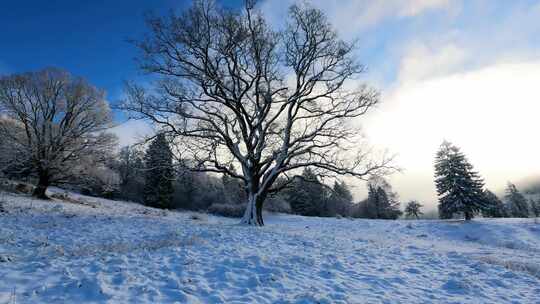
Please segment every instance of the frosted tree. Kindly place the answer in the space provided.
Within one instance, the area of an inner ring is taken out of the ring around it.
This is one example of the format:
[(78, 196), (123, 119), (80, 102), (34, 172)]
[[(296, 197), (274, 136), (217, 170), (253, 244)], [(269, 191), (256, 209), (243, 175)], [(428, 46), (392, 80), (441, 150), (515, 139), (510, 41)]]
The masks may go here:
[(486, 189), (484, 192), (485, 200), (485, 205), (482, 210), (482, 215), (485, 217), (495, 218), (499, 218), (506, 217), (506, 208), (503, 202), (491, 191)]
[(418, 202), (413, 200), (408, 202), (405, 208), (405, 215), (408, 217), (414, 217), (418, 220), (419, 216), (423, 214), (422, 210), (420, 209), (424, 206)]
[[(243, 11), (224, 10), (214, 1), (194, 1), (193, 5), (180, 14), (148, 19), (150, 32), (146, 39), (136, 43), (141, 52), (140, 60), (142, 69), (159, 78), (150, 90), (134, 84), (127, 85), (127, 99), (123, 107), (136, 119), (147, 119), (167, 130), (174, 137), (179, 153), (193, 161), (192, 170), (221, 173), (241, 181), (246, 192), (247, 204), (242, 223), (263, 226), (263, 205), (268, 195), (276, 191), (275, 182), (281, 176), (291, 180), (305, 168), (310, 166), (316, 174), (325, 176), (348, 175), (363, 179), (373, 174), (388, 174), (390, 159), (383, 155), (379, 161), (373, 161), (371, 149), (362, 148), (356, 124), (379, 100), (377, 92), (356, 81), (365, 70), (355, 57), (355, 46), (340, 39), (322, 12), (306, 5), (290, 7), (286, 27), (282, 30), (275, 30), (269, 26), (262, 15), (255, 10), (255, 1), (246, 1)], [(231, 164), (240, 169), (238, 173), (229, 170)]]
[[(17, 142), (22, 140), (24, 136), (23, 130), (19, 126), (17, 122), (7, 117), (0, 116), (0, 124), (2, 140), (0, 143), (0, 176), (4, 176), (8, 178), (17, 179), (23, 178), (29, 175), (32, 167), (27, 153), (20, 153), (17, 148)], [(9, 137), (4, 135), (8, 132), (12, 134), (11, 137), (15, 139), (10, 140)]]
[(523, 194), (518, 190), (514, 184), (508, 182), (505, 199), (507, 204), (507, 208), (508, 212), (511, 217), (525, 218), (529, 216), (528, 204), (527, 200)]
[(81, 78), (72, 76), (68, 72), (57, 69), (47, 69), (40, 71), (0, 77), (0, 118), (0, 137), (3, 145), (9, 146), (13, 158), (9, 160), (10, 167), (24, 175), (35, 177), (38, 182), (33, 195), (46, 200), (46, 190), (50, 185), (70, 183), (77, 177), (86, 173), (82, 166), (104, 161), (100, 156), (109, 154), (115, 143), (115, 137), (104, 132), (111, 126), (110, 108), (104, 98), (104, 92), (96, 88)]
[(150, 144), (147, 150), (144, 158), (145, 164), (145, 174), (144, 197), (144, 201), (147, 205), (160, 208), (172, 208), (173, 184), (174, 179), (173, 156), (169, 144), (164, 133), (159, 133)]
[(144, 183), (144, 152), (137, 146), (127, 146), (122, 148), (121, 148), (113, 164), (113, 168), (117, 173), (119, 177), (119, 182), (120, 194), (123, 199), (142, 202)]
[(485, 205), (485, 201), (483, 193), (483, 188), (484, 184), (478, 173), (473, 170), (473, 166), (468, 161), (464, 154), (455, 146), (445, 140), (436, 155), (435, 166), (435, 182), (437, 191), (439, 198), (439, 216), (442, 218), (450, 218), (457, 213), (463, 213), (466, 220), (472, 219), (476, 213), (483, 209)]

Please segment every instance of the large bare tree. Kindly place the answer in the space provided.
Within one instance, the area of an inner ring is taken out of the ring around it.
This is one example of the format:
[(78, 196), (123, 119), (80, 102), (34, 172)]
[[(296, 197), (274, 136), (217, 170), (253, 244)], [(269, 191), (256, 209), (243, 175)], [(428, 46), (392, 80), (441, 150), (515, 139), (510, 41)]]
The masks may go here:
[(363, 115), (378, 102), (378, 93), (364, 85), (350, 86), (365, 69), (355, 60), (353, 44), (341, 41), (322, 12), (312, 7), (295, 5), (290, 8), (287, 28), (281, 31), (272, 29), (261, 14), (257, 12), (253, 1), (247, 1), (243, 11), (222, 10), (214, 1), (195, 1), (190, 8), (178, 15), (172, 13), (166, 17), (149, 17), (148, 22), (150, 31), (146, 38), (135, 43), (141, 51), (140, 62), (143, 71), (159, 76), (152, 90), (132, 83), (127, 86), (128, 97), (123, 107), (132, 113), (133, 118), (148, 119), (164, 128), (176, 143), (182, 156), (194, 164), (193, 170), (223, 173), (243, 181), (248, 198), (247, 207), (242, 222), (251, 225), (263, 225), (262, 206), (268, 194), (278, 190), (275, 182), (280, 176), (290, 178), (306, 166), (323, 175), (349, 175), (362, 178), (387, 172), (390, 159), (383, 157), (378, 161), (371, 161), (369, 149), (364, 149), (354, 140), (359, 133), (350, 121)]
[(85, 174), (76, 170), (87, 161), (97, 162), (105, 149), (110, 149), (115, 137), (104, 132), (111, 124), (110, 108), (104, 98), (104, 92), (91, 85), (81, 78), (75, 77), (62, 70), (50, 68), (37, 72), (33, 72), (0, 77), (0, 136), (3, 145), (7, 146), (11, 151), (12, 158), (8, 159), (10, 167), (25, 175), (37, 177), (37, 184), (33, 195), (40, 198), (47, 198), (46, 189), (50, 185), (70, 182), (74, 174)]

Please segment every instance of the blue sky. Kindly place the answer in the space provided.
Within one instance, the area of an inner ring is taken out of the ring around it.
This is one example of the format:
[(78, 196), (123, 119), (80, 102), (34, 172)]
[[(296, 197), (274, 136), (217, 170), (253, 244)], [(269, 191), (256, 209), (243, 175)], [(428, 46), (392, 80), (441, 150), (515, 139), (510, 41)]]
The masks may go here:
[[(6, 73), (34, 70), (49, 66), (56, 66), (85, 77), (97, 86), (106, 90), (111, 101), (120, 98), (123, 80), (138, 78), (139, 74), (134, 59), (137, 50), (125, 40), (140, 37), (145, 30), (143, 14), (149, 11), (163, 13), (172, 8), (179, 11), (190, 3), (186, 0), (159, 0), (73, 1), (67, 0), (45, 1), (20, 0), (16, 1), (1, 1), (0, 6), (0, 27), (5, 30), (0, 32), (0, 72)], [(346, 39), (359, 39), (359, 56), (369, 69), (369, 80), (382, 88), (390, 86), (399, 78), (399, 65), (409, 44), (418, 41), (428, 44), (436, 37), (443, 37), (457, 31), (463, 34), (455, 40), (473, 40), (477, 37), (497, 36), (497, 24), (514, 17), (514, 10), (526, 10), (537, 1), (450, 1), (440, 0), (382, 1), (344, 0), (337, 5), (331, 1), (314, 0), (313, 4), (322, 8)], [(281, 23), (291, 1), (276, 1), (268, 0), (259, 2), (267, 15)], [(494, 39), (485, 41), (485, 52), (491, 52), (505, 43), (512, 44), (508, 49), (516, 48), (523, 44), (532, 42), (503, 39), (502, 43)], [(242, 0), (220, 1), (228, 7), (240, 7)], [(540, 35), (531, 35), (530, 39), (540, 40)], [(519, 27), (519, 19), (512, 24)]]
[[(337, 1), (311, 0), (312, 4), (324, 11), (343, 38), (359, 40), (358, 58), (368, 66), (368, 72), (362, 80), (382, 91), (382, 105), (365, 119), (359, 121), (372, 144), (398, 154), (398, 163), (405, 173), (392, 177), (392, 182), (405, 199), (434, 200), (432, 163), (434, 153), (444, 138), (450, 140), (462, 148), (493, 190), (502, 190), (507, 180), (518, 181), (540, 171), (540, 142), (533, 140), (538, 129), (540, 64), (540, 2), (531, 0), (508, 1), (504, 0), (343, 0)], [(75, 1), (71, 0), (39, 1), (0, 1), (0, 74), (29, 71), (51, 66), (63, 68), (76, 75), (85, 77), (92, 83), (108, 92), (107, 99), (113, 103), (122, 97), (123, 80), (144, 80), (134, 61), (137, 51), (126, 39), (140, 37), (145, 32), (144, 13), (151, 10), (162, 15), (172, 8), (178, 11), (190, 4), (189, 0), (115, 0)], [(260, 0), (259, 7), (272, 25), (283, 26), (288, 7), (295, 0)], [(133, 140), (135, 129), (145, 129), (144, 125), (128, 123), (116, 130), (123, 144)], [(242, 0), (220, 2), (232, 8), (240, 7)], [(121, 123), (123, 115), (116, 114), (117, 121)]]
[[(18, 1), (1, 1), (0, 6), (0, 27), (7, 30), (0, 31), (0, 72), (7, 73), (35, 70), (48, 66), (61, 67), (76, 75), (84, 76), (92, 83), (108, 92), (108, 98), (113, 101), (121, 96), (123, 80), (135, 78), (140, 75), (133, 59), (136, 55), (136, 49), (125, 40), (139, 37), (145, 32), (144, 13), (151, 11), (164, 14), (173, 7), (177, 11), (188, 5), (190, 1), (158, 0), (73, 1), (69, 0), (41, 1), (36, 0), (22, 0)], [(370, 65), (385, 72), (379, 76), (386, 82), (392, 81), (396, 74), (391, 61), (396, 59), (383, 56), (411, 30), (411, 20), (388, 19), (383, 26), (374, 26), (360, 45), (361, 54)], [(220, 2), (230, 7), (240, 7), (242, 0)], [(350, 39), (357, 38), (357, 33), (343, 35)], [(287, 5), (283, 5), (281, 9), (286, 9)]]
[(136, 55), (136, 49), (125, 40), (138, 37), (145, 32), (144, 13), (151, 10), (160, 13), (182, 1), (158, 0), (73, 1), (68, 0), (38, 1), (21, 0), (17, 1), (0, 1), (0, 41), (0, 68), (5, 73), (28, 71), (50, 66), (61, 67), (76, 75), (84, 76), (93, 84), (108, 91), (108, 98), (113, 100), (120, 96), (123, 81), (136, 77), (138, 72), (133, 59)]

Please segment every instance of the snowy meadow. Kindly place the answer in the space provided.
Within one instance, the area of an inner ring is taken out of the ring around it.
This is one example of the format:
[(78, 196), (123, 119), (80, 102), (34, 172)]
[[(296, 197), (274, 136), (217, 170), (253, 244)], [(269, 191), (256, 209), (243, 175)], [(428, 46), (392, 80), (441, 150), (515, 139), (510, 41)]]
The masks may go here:
[(238, 220), (190, 212), (166, 211), (134, 204), (69, 194), (70, 202), (60, 200), (43, 201), (12, 194), (2, 194), (3, 210), (0, 215), (0, 303), (366, 303), (538, 303), (540, 291), (540, 227), (537, 219), (476, 219), (470, 222), (438, 220), (398, 221), (323, 218), (278, 214), (267, 214), (267, 226), (257, 229), (238, 224)]

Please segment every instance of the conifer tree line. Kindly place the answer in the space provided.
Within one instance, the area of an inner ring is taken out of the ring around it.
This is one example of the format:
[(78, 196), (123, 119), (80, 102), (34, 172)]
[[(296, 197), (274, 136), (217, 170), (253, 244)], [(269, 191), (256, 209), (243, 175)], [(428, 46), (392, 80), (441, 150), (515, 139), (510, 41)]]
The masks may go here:
[[(159, 133), (145, 146), (139, 144), (124, 147), (114, 154), (112, 149), (102, 150), (99, 162), (80, 164), (78, 168), (85, 168), (86, 174), (72, 177), (73, 183), (65, 186), (71, 189), (80, 191), (84, 194), (138, 202), (158, 208), (207, 211), (228, 216), (240, 217), (245, 207), (246, 193), (243, 184), (227, 175), (215, 175), (203, 172), (192, 172), (179, 165), (179, 160), (175, 158), (165, 133)], [(422, 204), (413, 200), (404, 204), (401, 212), (399, 198), (385, 178), (371, 178), (367, 184), (367, 198), (356, 203), (347, 184), (342, 181), (335, 181), (329, 185), (310, 169), (306, 168), (290, 182), (279, 180), (277, 184), (287, 184), (282, 190), (270, 196), (265, 210), (311, 216), (327, 217), (332, 216), (378, 219), (396, 219), (402, 216), (412, 219), (420, 219), (423, 215)], [(436, 155), (435, 164), (435, 183), (439, 198), (438, 212), (441, 219), (460, 218), (470, 219), (476, 216), (497, 218), (506, 217), (540, 217), (540, 199), (533, 197), (527, 198), (514, 184), (508, 183), (504, 197), (500, 198), (494, 193), (485, 187), (482, 178), (458, 147), (448, 142), (444, 142)], [(23, 174), (12, 166), (3, 167), (3, 175), (19, 180)], [(231, 165), (228, 169), (233, 172), (237, 170)]]
[(484, 217), (518, 217), (525, 218), (531, 216), (538, 217), (540, 207), (540, 200), (528, 199), (519, 191), (515, 185), (509, 182), (506, 189), (506, 194), (504, 198), (504, 202), (488, 189), (485, 188), (483, 180), (459, 148), (449, 142), (444, 141), (436, 155), (435, 162), (435, 181), (439, 202), (438, 209), (440, 218), (445, 219), (464, 217), (467, 221), (480, 214)]
[[(185, 170), (173, 163), (174, 157), (165, 134), (160, 132), (150, 143), (144, 152), (139, 146), (123, 147), (116, 157), (109, 162), (111, 170), (119, 176), (118, 188), (114, 195), (119, 198), (141, 202), (153, 207), (175, 209), (204, 210), (228, 216), (240, 217), (245, 207), (246, 193), (242, 183), (226, 174), (219, 178), (208, 173)], [(270, 196), (266, 210), (318, 217), (336, 216), (375, 219), (396, 219), (400, 217), (419, 219), (423, 214), (422, 209), (423, 205), (415, 200), (407, 202), (401, 212), (398, 196), (392, 189), (391, 185), (382, 177), (373, 177), (367, 182), (368, 197), (362, 201), (355, 203), (349, 187), (343, 181), (335, 181), (332, 188), (325, 184), (310, 168), (306, 168), (278, 193)], [(435, 161), (435, 183), (439, 197), (438, 214), (441, 219), (447, 219), (464, 217), (467, 221), (478, 215), (491, 218), (540, 216), (540, 199), (526, 198), (515, 185), (509, 182), (505, 191), (504, 201), (484, 186), (483, 180), (459, 148), (445, 140), (437, 153)], [(286, 184), (286, 180), (279, 180), (276, 184)], [(228, 170), (235, 173), (235, 168), (231, 165)]]
[[(109, 134), (101, 133), (102, 144), (98, 158), (89, 147), (82, 147), (78, 165), (65, 169), (70, 175), (70, 184), (64, 184), (67, 188), (80, 191), (84, 194), (138, 202), (157, 208), (196, 210), (237, 217), (242, 215), (247, 197), (244, 185), (228, 175), (220, 175), (190, 171), (179, 165), (179, 160), (174, 157), (169, 140), (165, 133), (159, 133), (145, 145), (126, 146), (114, 153), (115, 139)], [(264, 210), (298, 214), (306, 216), (334, 216), (379, 219), (396, 219), (402, 217), (416, 219), (423, 217), (422, 204), (416, 201), (408, 201), (401, 212), (398, 196), (384, 178), (371, 178), (367, 184), (367, 198), (358, 202), (354, 201), (351, 191), (346, 183), (337, 180), (329, 185), (310, 169), (306, 168), (290, 182), (280, 178), (276, 183), (285, 185), (282, 190), (270, 196)], [(484, 186), (482, 178), (458, 147), (445, 141), (437, 152), (435, 160), (435, 183), (439, 199), (438, 212), (441, 219), (460, 218), (470, 219), (476, 216), (499, 218), (504, 217), (540, 217), (540, 200), (532, 195), (528, 198), (513, 183), (508, 183), (504, 197), (500, 198)], [(2, 173), (6, 177), (17, 179), (34, 176), (27, 163), (10, 161), (10, 150), (3, 145), (4, 152)], [(13, 128), (13, 122), (4, 118), (0, 120), (4, 132)], [(231, 165), (228, 170), (235, 173), (235, 168)]]
[[(240, 217), (245, 207), (246, 193), (242, 183), (226, 175), (215, 175), (202, 172), (192, 172), (180, 164), (184, 161), (174, 156), (169, 140), (165, 133), (159, 133), (144, 145), (138, 144), (123, 147), (116, 153), (103, 154), (104, 162), (95, 165), (94, 177), (90, 179), (86, 178), (65, 187), (88, 195), (137, 202), (156, 208), (207, 211), (227, 216)], [(360, 202), (354, 202), (353, 196), (346, 182), (335, 180), (331, 186), (322, 181), (319, 176), (310, 169), (304, 169), (291, 183), (282, 178), (276, 183), (284, 185), (282, 190), (270, 196), (265, 210), (311, 216), (327, 217), (331, 216), (369, 218), (394, 219), (400, 216), (399, 205), (396, 194), (384, 179), (373, 179), (368, 184), (368, 198)], [(235, 171), (232, 165), (228, 170)]]
[[(107, 197), (141, 202), (149, 206), (161, 208), (207, 211), (229, 216), (240, 217), (245, 206), (246, 192), (241, 182), (226, 175), (221, 176), (187, 170), (178, 164), (179, 160), (174, 157), (169, 142), (164, 133), (160, 133), (145, 147), (138, 145), (124, 147), (115, 155), (111, 155), (106, 167), (117, 177), (116, 187), (108, 185)], [(372, 178), (367, 183), (368, 194), (366, 199), (356, 202), (347, 184), (341, 181), (336, 181), (330, 186), (323, 182), (317, 174), (308, 168), (290, 182), (280, 191), (269, 198), (266, 210), (310, 216), (328, 217), (333, 216), (378, 219), (396, 219), (402, 216), (416, 220), (423, 216), (422, 204), (414, 200), (405, 203), (401, 212), (399, 198), (385, 178)], [(508, 183), (505, 196), (501, 199), (494, 193), (485, 187), (482, 179), (459, 148), (448, 142), (444, 142), (436, 155), (435, 168), (436, 177), (435, 182), (439, 197), (439, 217), (443, 219), (460, 218), (471, 219), (476, 216), (499, 218), (504, 217), (538, 217), (540, 213), (540, 199), (526, 198), (513, 183)], [(104, 196), (103, 192), (87, 190), (89, 194)], [(287, 181), (281, 180), (276, 183), (285, 185)], [(104, 189), (103, 185), (92, 189)], [(235, 168), (232, 166), (228, 169), (234, 172)]]
[[(242, 215), (246, 199), (246, 193), (241, 183), (226, 175), (220, 177), (201, 172), (191, 172), (174, 163), (174, 158), (165, 135), (159, 133), (144, 150), (139, 146), (125, 147), (120, 151), (113, 166), (120, 178), (117, 198), (137, 201), (157, 208), (175, 208), (213, 212), (219, 214), (238, 217)], [(353, 196), (347, 184), (341, 181), (335, 181), (331, 187), (327, 185), (310, 169), (306, 169), (281, 191), (270, 197), (266, 210), (310, 216), (326, 217), (331, 216), (390, 219), (397, 219), (401, 214), (396, 195), (389, 184), (382, 179), (373, 180), (368, 183), (369, 194), (367, 199), (359, 203), (354, 203)], [(277, 182), (285, 184), (285, 179)], [(230, 166), (231, 171), (236, 170)]]

